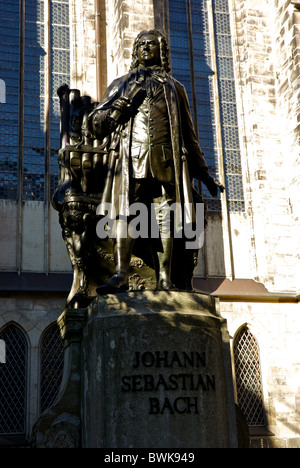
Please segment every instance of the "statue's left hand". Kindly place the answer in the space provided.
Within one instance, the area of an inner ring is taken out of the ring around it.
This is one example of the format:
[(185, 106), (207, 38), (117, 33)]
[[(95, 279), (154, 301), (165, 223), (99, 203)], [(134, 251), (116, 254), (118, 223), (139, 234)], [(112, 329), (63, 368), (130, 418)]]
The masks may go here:
[(225, 188), (218, 179), (208, 176), (207, 179), (206, 179), (203, 181), (208, 189), (212, 197), (217, 197), (218, 193), (218, 190), (220, 190), (220, 192), (224, 192)]

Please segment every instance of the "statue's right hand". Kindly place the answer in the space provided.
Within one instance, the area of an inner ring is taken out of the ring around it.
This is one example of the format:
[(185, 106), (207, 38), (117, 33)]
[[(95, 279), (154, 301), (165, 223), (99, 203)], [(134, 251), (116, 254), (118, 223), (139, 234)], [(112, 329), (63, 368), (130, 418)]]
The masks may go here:
[(124, 96), (122, 96), (115, 100), (112, 106), (115, 109), (121, 112), (121, 113), (125, 113), (130, 107), (130, 102), (128, 98)]
[(130, 113), (130, 102), (128, 98), (124, 96), (121, 96), (114, 101), (112, 105), (112, 111), (109, 117), (115, 122), (118, 123), (120, 119), (128, 117)]

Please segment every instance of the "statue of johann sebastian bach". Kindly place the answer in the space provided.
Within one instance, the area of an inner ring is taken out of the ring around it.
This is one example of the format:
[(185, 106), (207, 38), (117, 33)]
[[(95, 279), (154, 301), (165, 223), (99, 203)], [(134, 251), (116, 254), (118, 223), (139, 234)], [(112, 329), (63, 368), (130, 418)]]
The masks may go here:
[[(185, 203), (192, 203), (191, 179), (195, 178), (202, 181), (207, 187), (212, 196), (217, 196), (218, 188), (223, 191), (223, 187), (217, 180), (210, 176), (194, 130), (187, 96), (184, 86), (169, 75), (168, 48), (165, 36), (156, 29), (139, 33), (134, 42), (132, 56), (132, 63), (129, 73), (113, 81), (106, 91), (101, 101), (90, 115), (90, 130), (96, 138), (102, 139), (111, 134), (110, 164), (102, 199), (102, 206), (110, 203), (116, 215), (114, 253), (115, 273), (109, 281), (97, 289), (98, 295), (128, 289), (128, 272), (134, 241), (127, 229), (126, 217), (130, 215), (130, 204), (139, 202), (148, 206), (153, 203), (160, 236), (160, 248), (156, 249), (157, 257), (156, 281), (158, 289), (174, 289), (171, 279), (171, 264), (173, 245), (173, 237), (169, 223), (164, 223), (168, 215), (168, 207), (172, 205), (183, 207)], [(176, 213), (174, 223), (180, 224), (180, 213)]]

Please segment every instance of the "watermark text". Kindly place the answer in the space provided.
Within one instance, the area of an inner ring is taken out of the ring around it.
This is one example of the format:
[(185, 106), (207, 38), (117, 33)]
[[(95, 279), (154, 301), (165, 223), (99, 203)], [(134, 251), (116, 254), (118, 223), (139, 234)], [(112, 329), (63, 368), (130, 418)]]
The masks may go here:
[[(184, 239), (186, 249), (200, 249), (204, 243), (204, 203), (198, 203), (194, 204), (189, 203), (182, 205), (177, 203), (160, 205), (153, 202), (149, 207), (142, 203), (134, 203), (129, 206), (129, 212), (128, 216), (117, 216), (114, 205), (110, 203), (103, 203), (97, 207), (97, 214), (102, 216), (98, 222), (96, 228), (97, 236), (102, 239), (111, 238), (125, 238), (130, 237), (134, 239), (140, 238), (145, 239), (156, 239), (160, 237), (167, 238)], [(122, 207), (122, 196), (118, 205)]]

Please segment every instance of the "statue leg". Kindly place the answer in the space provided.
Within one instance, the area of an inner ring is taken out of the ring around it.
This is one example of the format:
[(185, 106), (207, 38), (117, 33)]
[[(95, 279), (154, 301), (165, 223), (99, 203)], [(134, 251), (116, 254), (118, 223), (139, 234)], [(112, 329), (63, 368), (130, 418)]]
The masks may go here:
[(173, 237), (165, 238), (161, 237), (163, 252), (157, 252), (159, 266), (159, 270), (157, 284), (158, 289), (175, 289), (175, 287), (171, 281), (171, 265), (172, 261), (173, 243)]
[(173, 202), (173, 197), (168, 194), (164, 187), (162, 187), (162, 196), (158, 198), (154, 199), (156, 219), (159, 227), (160, 235), (162, 246), (162, 252), (158, 251), (157, 253), (158, 263), (157, 286), (158, 289), (163, 289), (167, 290), (171, 289), (175, 289), (175, 287), (171, 280), (172, 252), (173, 254), (173, 228), (172, 211), (170, 207)]
[(115, 273), (109, 281), (105, 284), (97, 288), (97, 294), (102, 295), (112, 293), (128, 289), (128, 273), (132, 252), (134, 241), (128, 234), (128, 229), (127, 222), (118, 220), (115, 227), (116, 231), (116, 238), (114, 246), (114, 251)]

